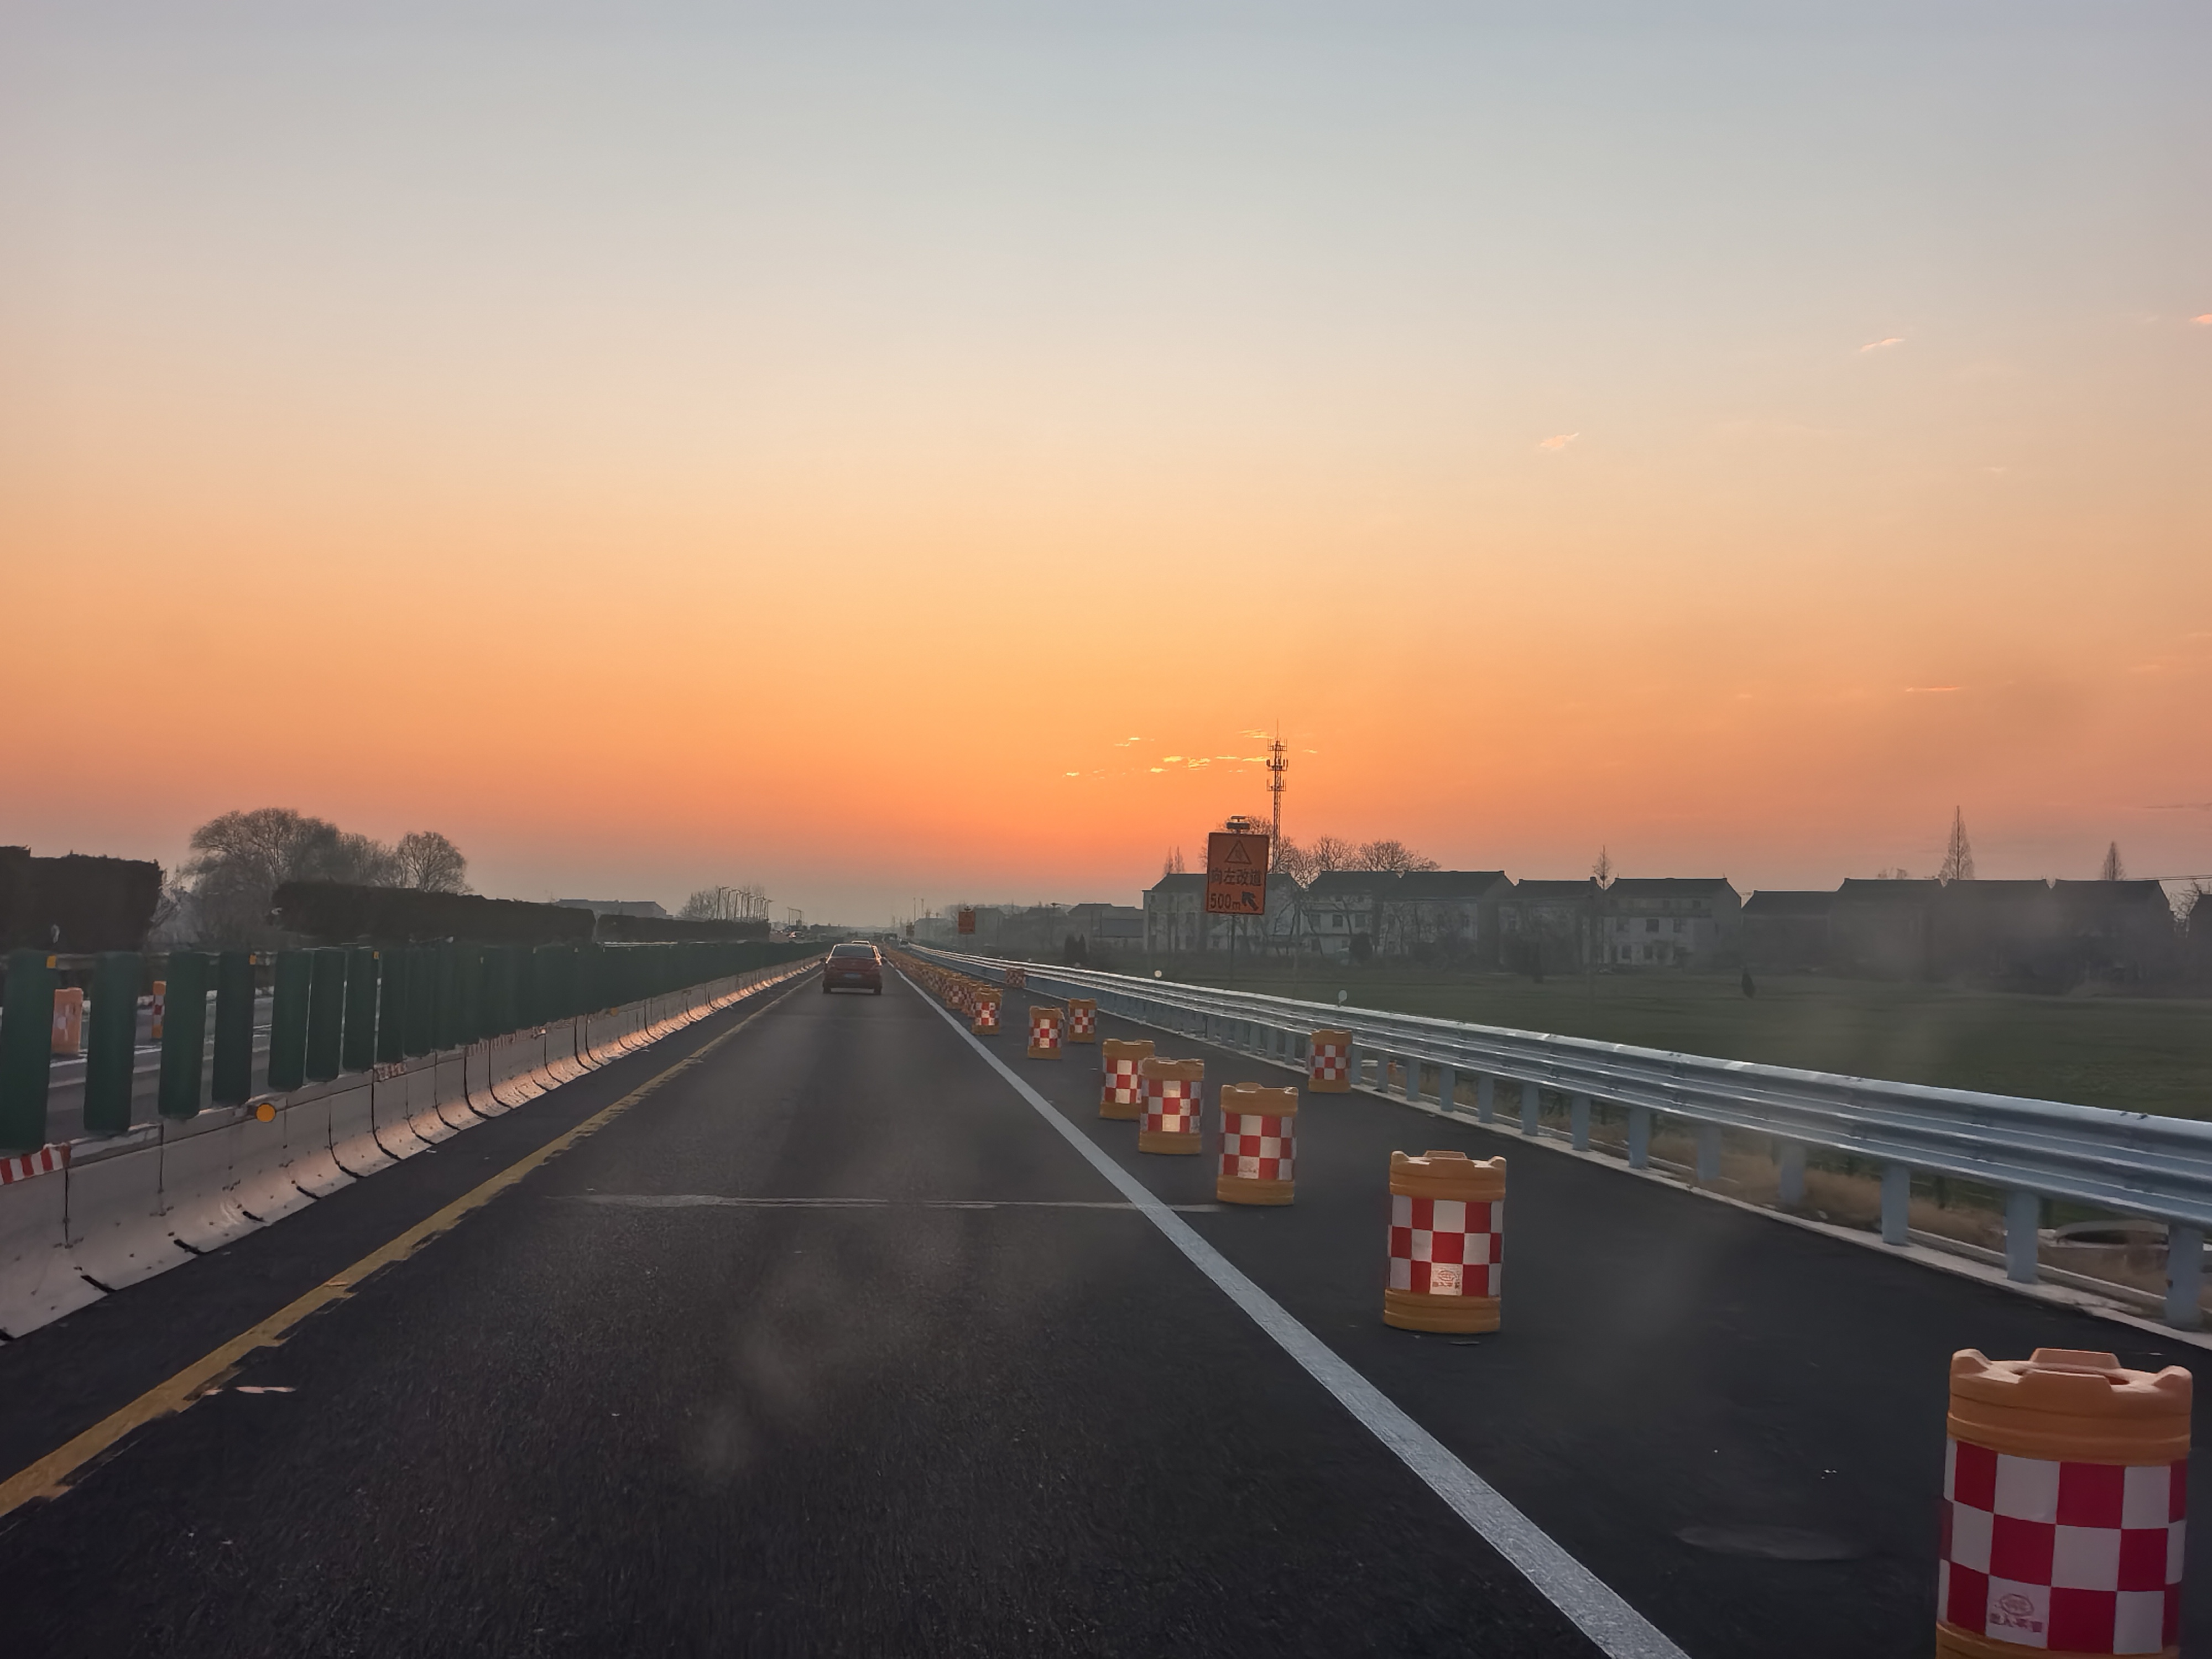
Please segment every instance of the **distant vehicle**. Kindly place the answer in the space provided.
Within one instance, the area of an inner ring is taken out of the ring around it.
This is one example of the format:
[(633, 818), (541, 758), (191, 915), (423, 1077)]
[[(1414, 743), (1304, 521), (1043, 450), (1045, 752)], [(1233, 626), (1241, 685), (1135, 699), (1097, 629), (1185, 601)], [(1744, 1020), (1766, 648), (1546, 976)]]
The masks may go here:
[(822, 988), (825, 995), (838, 988), (866, 989), (879, 996), (883, 989), (881, 954), (873, 945), (855, 941), (835, 945), (824, 963)]

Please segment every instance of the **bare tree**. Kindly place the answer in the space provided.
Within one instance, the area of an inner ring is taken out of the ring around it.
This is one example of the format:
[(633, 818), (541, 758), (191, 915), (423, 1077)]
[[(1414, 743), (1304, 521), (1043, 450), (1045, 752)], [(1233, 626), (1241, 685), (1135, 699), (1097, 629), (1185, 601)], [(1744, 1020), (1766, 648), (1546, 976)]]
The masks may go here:
[(1324, 835), (1316, 839), (1311, 849), (1314, 873), (1353, 870), (1358, 867), (1359, 848), (1340, 836)]
[(1404, 872), (1434, 870), (1439, 867), (1437, 860), (1417, 853), (1401, 842), (1394, 839), (1379, 839), (1364, 843), (1358, 851), (1358, 868), (1382, 872)]
[(684, 919), (730, 921), (764, 919), (769, 915), (770, 897), (757, 885), (724, 885), (697, 889), (686, 900), (678, 914)]
[(264, 942), (270, 933), (268, 915), (273, 890), (284, 882), (299, 879), (349, 880), (381, 871), (377, 854), (390, 852), (366, 837), (347, 835), (329, 822), (289, 809), (270, 807), (227, 812), (201, 825), (191, 836), (191, 854), (179, 872), (191, 884), (191, 911), (201, 943), (244, 946)]
[(1943, 861), (1937, 873), (1937, 879), (1945, 882), (1972, 880), (1975, 875), (1974, 862), (1963, 817), (1962, 809), (1954, 807), (1954, 817)]
[(1273, 872), (1287, 874), (1303, 884), (1310, 881), (1316, 870), (1315, 853), (1286, 836), (1275, 842), (1273, 855)]
[(1904, 880), (1911, 878), (1908, 872), (1904, 866), (1893, 866), (1878, 870), (1874, 878), (1886, 880)]
[(467, 860), (456, 846), (441, 833), (428, 830), (411, 832), (402, 837), (394, 852), (399, 874), (398, 884), (432, 892), (464, 893), (471, 890), (465, 878)]
[(1609, 856), (1609, 851), (1601, 845), (1601, 852), (1592, 867), (1592, 875), (1600, 888), (1608, 887), (1613, 879), (1614, 866)]
[(2125, 879), (2125, 871), (2116, 841), (2109, 845), (2100, 871), (2100, 879), (2109, 882), (2117, 882)]
[(1162, 878), (1186, 873), (1187, 866), (1182, 849), (1178, 846), (1170, 849), (1163, 859)]

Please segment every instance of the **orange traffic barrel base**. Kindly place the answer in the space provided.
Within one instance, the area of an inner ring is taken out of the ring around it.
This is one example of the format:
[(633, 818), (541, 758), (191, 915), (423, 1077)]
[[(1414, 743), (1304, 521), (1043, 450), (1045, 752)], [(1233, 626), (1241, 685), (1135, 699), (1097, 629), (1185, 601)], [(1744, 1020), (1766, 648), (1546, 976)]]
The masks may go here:
[(1453, 1334), (1493, 1331), (1499, 1328), (1505, 1164), (1502, 1157), (1479, 1163), (1458, 1151), (1431, 1151), (1416, 1158), (1395, 1151), (1391, 1154), (1389, 1277), (1384, 1298), (1384, 1322), (1393, 1328)]
[(1143, 1087), (1144, 1102), (1138, 1142), (1139, 1152), (1179, 1155), (1200, 1155), (1204, 1149), (1200, 1120), (1204, 1063), (1199, 1060), (1170, 1060), (1153, 1056), (1139, 1060), (1137, 1071)]
[(1221, 1087), (1218, 1102), (1220, 1115), (1220, 1158), (1217, 1181), (1217, 1198), (1223, 1202), (1251, 1206), (1285, 1206), (1294, 1202), (1295, 1126), (1298, 1099), (1297, 1089), (1235, 1083)]
[(2073, 1656), (2178, 1655), (2192, 1382), (2188, 1370), (2173, 1365), (2154, 1374), (2126, 1369), (2106, 1352), (2038, 1348), (2027, 1361), (1990, 1361), (1976, 1350), (1952, 1357), (1940, 1538), (1936, 1653), (1958, 1659), (2008, 1659), (2027, 1649)]
[(1106, 1038), (1102, 1043), (1102, 1090), (1099, 1115), (1103, 1118), (1134, 1121), (1143, 1115), (1143, 1084), (1138, 1074), (1139, 1062), (1153, 1055), (1153, 1043), (1149, 1040), (1127, 1041)]

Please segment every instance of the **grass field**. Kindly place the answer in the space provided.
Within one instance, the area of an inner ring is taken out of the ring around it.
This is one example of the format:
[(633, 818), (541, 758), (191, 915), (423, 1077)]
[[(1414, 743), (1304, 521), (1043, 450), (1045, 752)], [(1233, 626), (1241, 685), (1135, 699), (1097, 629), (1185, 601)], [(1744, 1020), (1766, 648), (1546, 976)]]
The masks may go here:
[[(1758, 1062), (2177, 1115), (2212, 1118), (2212, 1001), (2099, 995), (2037, 996), (1933, 986), (1802, 976), (1763, 978), (1747, 1000), (1735, 975), (1614, 975), (1546, 980), (1490, 974), (1239, 963), (1237, 987), (1332, 1003), (1345, 990), (1353, 1005)], [(1214, 984), (1228, 983), (1224, 963), (1194, 972), (1192, 958), (1173, 957), (1122, 969)]]

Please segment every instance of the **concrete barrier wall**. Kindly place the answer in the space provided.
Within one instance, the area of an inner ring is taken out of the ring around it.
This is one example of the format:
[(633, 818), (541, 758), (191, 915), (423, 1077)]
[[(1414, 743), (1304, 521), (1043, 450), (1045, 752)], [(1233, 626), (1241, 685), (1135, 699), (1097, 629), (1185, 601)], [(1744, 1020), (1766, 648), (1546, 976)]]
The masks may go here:
[(236, 1108), (215, 1108), (182, 1123), (166, 1120), (116, 1136), (0, 1162), (0, 1334), (12, 1339), (281, 1218), (484, 1120), (507, 1111), (769, 987), (813, 971), (812, 960), (752, 970), (680, 992), (355, 1073)]

